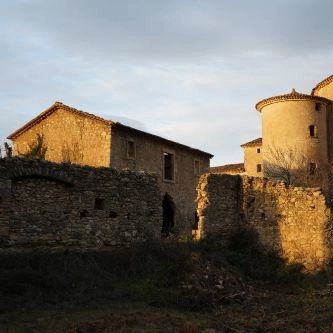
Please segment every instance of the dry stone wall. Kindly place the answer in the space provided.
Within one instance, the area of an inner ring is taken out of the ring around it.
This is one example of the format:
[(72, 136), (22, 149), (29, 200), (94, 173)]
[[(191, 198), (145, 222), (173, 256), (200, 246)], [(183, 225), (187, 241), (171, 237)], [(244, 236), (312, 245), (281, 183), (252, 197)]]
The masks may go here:
[(112, 168), (96, 168), (75, 166), (68, 164), (57, 164), (44, 161), (19, 158), (2, 158), (0, 162), (0, 245), (3, 249), (7, 248), (39, 246), (67, 246), (90, 247), (125, 246), (135, 241), (142, 241), (159, 236), (162, 223), (162, 217), (160, 193), (155, 176), (144, 172), (136, 172), (125, 170), (119, 172)]
[(333, 257), (333, 230), (332, 213), (326, 198), (319, 188), (304, 188), (287, 186), (283, 183), (274, 183), (263, 179), (244, 176), (216, 175), (206, 174), (201, 178), (198, 188), (198, 209), (199, 221), (198, 236), (202, 237), (206, 232), (220, 232), (224, 235), (226, 240), (236, 230), (242, 227), (253, 227), (258, 233), (260, 241), (270, 250), (276, 250), (289, 261), (302, 263), (308, 270), (314, 270), (323, 267), (329, 259)]

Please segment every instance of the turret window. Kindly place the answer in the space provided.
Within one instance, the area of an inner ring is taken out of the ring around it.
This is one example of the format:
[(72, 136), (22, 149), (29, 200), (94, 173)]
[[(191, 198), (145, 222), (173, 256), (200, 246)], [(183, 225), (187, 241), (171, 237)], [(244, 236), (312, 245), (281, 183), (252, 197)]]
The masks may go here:
[(309, 128), (309, 136), (312, 137), (317, 137), (318, 135), (318, 133), (317, 126), (313, 125), (310, 125)]
[(258, 173), (262, 172), (262, 165), (261, 164), (257, 164), (257, 171)]
[(317, 167), (316, 163), (311, 162), (309, 166), (309, 174), (311, 175), (315, 175)]
[(315, 103), (315, 109), (316, 111), (320, 111), (321, 109), (321, 104), (319, 103)]

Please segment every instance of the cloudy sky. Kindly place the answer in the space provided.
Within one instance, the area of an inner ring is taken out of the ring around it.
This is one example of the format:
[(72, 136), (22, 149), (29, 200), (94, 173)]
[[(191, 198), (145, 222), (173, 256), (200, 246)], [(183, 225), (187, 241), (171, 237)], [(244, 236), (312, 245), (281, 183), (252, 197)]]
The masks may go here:
[(201, 0), (0, 0), (0, 139), (2, 143), (9, 134), (57, 101), (82, 110), (141, 129), (214, 154), (211, 165), (241, 162), (243, 158), (241, 144), (261, 136), (260, 114), (255, 110), (255, 104), (265, 98), (290, 92), (292, 88), (304, 93), (310, 93), (313, 86), (333, 73), (333, 52), (331, 16), (333, 5), (332, 0)]

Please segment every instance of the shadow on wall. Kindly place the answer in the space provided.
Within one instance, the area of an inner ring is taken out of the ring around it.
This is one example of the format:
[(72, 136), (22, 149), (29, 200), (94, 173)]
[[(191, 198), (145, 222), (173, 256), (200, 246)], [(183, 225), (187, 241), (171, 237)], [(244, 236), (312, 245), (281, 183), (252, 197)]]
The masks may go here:
[(240, 218), (239, 223), (240, 227), (252, 227), (257, 231), (260, 241), (264, 246), (266, 248), (282, 253), (282, 243), (281, 234), (278, 221), (283, 213), (279, 210), (278, 199), (273, 195), (269, 195), (269, 189), (267, 189), (267, 183), (263, 181), (261, 182), (257, 182), (257, 178), (248, 177), (244, 177), (240, 179), (239, 192), (240, 190), (239, 210)]
[(291, 262), (297, 262), (303, 264), (308, 270), (321, 269), (332, 256), (333, 243), (332, 245), (333, 233), (331, 215), (331, 211), (326, 204), (326, 199), (319, 188), (307, 188), (288, 186), (283, 183), (274, 183), (264, 179), (241, 176), (205, 174), (201, 179), (198, 188), (198, 207), (200, 238), (206, 233), (220, 232), (224, 236), (226, 241), (234, 233), (241, 228), (253, 227), (257, 232), (260, 240), (267, 250), (276, 250), (286, 259)]
[(127, 170), (120, 171), (110, 168), (102, 168), (82, 167), (66, 164), (58, 164), (40, 160), (14, 157), (16, 158), (0, 158), (0, 209), (2, 213), (0, 220), (0, 243), (3, 247), (28, 246), (69, 246), (92, 247), (127, 246), (133, 242), (146, 240), (160, 237), (162, 221), (162, 213), (159, 188), (156, 177), (150, 174), (142, 172), (138, 173)]

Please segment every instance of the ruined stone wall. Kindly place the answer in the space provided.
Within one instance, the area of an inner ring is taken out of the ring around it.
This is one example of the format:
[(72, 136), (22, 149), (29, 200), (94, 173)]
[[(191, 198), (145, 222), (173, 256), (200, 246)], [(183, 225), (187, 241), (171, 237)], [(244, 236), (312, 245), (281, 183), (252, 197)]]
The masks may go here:
[(212, 175), (204, 175), (199, 183), (198, 190), (199, 236), (203, 236), (205, 233), (221, 231), (227, 239), (238, 228), (251, 226), (258, 232), (260, 240), (268, 250), (275, 249), (289, 261), (302, 263), (306, 268), (311, 270), (323, 267), (328, 260), (333, 257), (333, 232), (332, 213), (326, 202), (326, 199), (319, 188), (304, 188), (287, 186), (282, 183), (274, 183), (263, 179), (244, 176)]
[(226, 240), (235, 232), (239, 229), (240, 223), (240, 212), (239, 208), (240, 204), (240, 192), (241, 180), (240, 176), (229, 175), (225, 174), (204, 174), (200, 179), (197, 189), (197, 200), (198, 228), (194, 235), (197, 240), (203, 237), (208, 233), (220, 233), (224, 236)]
[(160, 236), (162, 222), (161, 199), (156, 177), (148, 173), (125, 170), (119, 172), (111, 168), (102, 168), (80, 167), (67, 164), (56, 164), (44, 161), (19, 158), (5, 159), (0, 159), (0, 247), (5, 248), (40, 246), (68, 246), (91, 247), (125, 246), (135, 241), (142, 241)]

